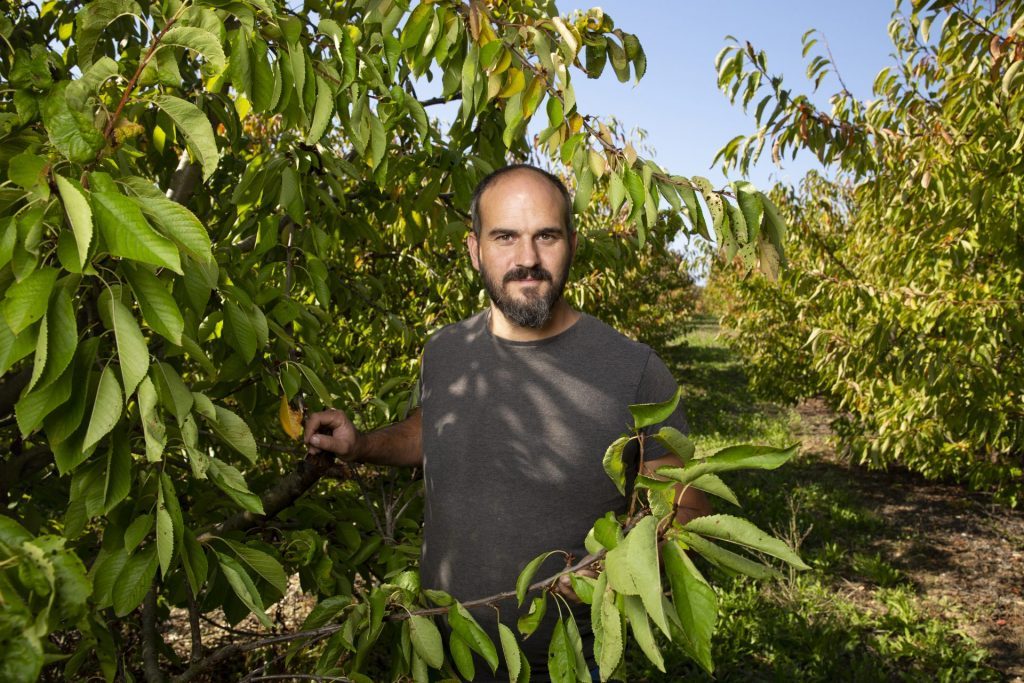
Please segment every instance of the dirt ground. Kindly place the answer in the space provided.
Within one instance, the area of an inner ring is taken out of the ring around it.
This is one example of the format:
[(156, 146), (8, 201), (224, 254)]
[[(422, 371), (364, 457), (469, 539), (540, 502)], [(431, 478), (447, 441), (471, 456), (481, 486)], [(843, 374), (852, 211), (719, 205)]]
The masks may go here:
[[(985, 495), (971, 493), (958, 486), (929, 481), (920, 476), (898, 468), (881, 471), (851, 465), (837, 456), (830, 442), (832, 416), (820, 400), (809, 400), (796, 407), (801, 420), (797, 431), (805, 453), (812, 453), (826, 462), (851, 469), (849, 483), (886, 523), (886, 533), (876, 540), (874, 548), (913, 582), (931, 616), (956, 621), (966, 634), (992, 653), (988, 663), (1005, 674), (1011, 683), (1024, 683), (1024, 512), (992, 504)], [(856, 595), (858, 588), (853, 581), (852, 592)]]

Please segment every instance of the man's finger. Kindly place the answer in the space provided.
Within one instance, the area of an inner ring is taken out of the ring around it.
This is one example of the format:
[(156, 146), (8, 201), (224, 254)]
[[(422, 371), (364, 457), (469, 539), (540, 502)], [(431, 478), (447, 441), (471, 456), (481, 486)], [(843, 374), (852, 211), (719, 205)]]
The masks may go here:
[(343, 455), (346, 449), (342, 441), (330, 435), (320, 433), (311, 435), (309, 442), (311, 446), (321, 451), (327, 451), (336, 454)]
[(337, 417), (333, 411), (321, 411), (312, 414), (306, 421), (304, 427), (305, 427), (304, 440), (307, 444), (311, 443), (311, 437), (319, 431), (323, 427), (328, 427), (332, 429), (338, 425)]

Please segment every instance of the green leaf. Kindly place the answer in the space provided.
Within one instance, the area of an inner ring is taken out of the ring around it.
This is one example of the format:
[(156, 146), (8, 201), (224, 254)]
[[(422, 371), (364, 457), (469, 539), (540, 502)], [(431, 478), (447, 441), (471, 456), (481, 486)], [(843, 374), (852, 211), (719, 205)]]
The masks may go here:
[[(71, 396), (73, 391), (74, 372), (68, 369), (58, 380), (29, 392), (23, 395), (15, 405), (15, 415), (21, 435), (26, 436), (35, 431), (48, 415), (64, 413), (64, 411), (55, 412), (57, 408), (65, 404)], [(56, 458), (58, 468), (62, 473), (68, 470), (82, 460), (72, 463), (67, 463), (60, 451), (60, 456)]]
[(116, 192), (104, 191), (93, 191), (91, 195), (94, 215), (109, 253), (116, 256), (167, 268), (182, 275), (179, 253), (174, 243), (154, 230), (149, 224), (136, 204), (129, 198)]
[(187, 253), (201, 263), (208, 264), (213, 262), (212, 247), (209, 235), (202, 222), (186, 207), (165, 197), (151, 184), (140, 178), (127, 178), (127, 184), (139, 196), (132, 198), (141, 210), (164, 235), (168, 237)]
[(43, 374), (45, 370), (47, 361), (49, 330), (48, 319), (45, 314), (39, 325), (36, 347), (33, 359), (33, 368), (30, 379), (24, 390), (31, 391)]
[(639, 595), (639, 590), (635, 583), (630, 567), (629, 556), (629, 546), (632, 538), (628, 534), (616, 547), (608, 552), (605, 557), (605, 569), (610, 587), (620, 593), (630, 595)]
[(171, 28), (161, 37), (160, 46), (175, 46), (187, 48), (203, 56), (207, 63), (218, 69), (223, 69), (226, 64), (226, 57), (218, 37), (211, 32), (203, 28), (194, 26), (183, 26), (179, 25)]
[(307, 380), (307, 382), (324, 406), (329, 407), (333, 405), (333, 397), (321, 380), (309, 367), (299, 362), (292, 363), (298, 367)]
[(114, 507), (127, 497), (130, 489), (132, 474), (132, 462), (130, 444), (123, 434), (115, 433), (108, 449), (104, 477), (104, 499), (103, 510), (105, 514), (109, 514)]
[(115, 298), (110, 296), (110, 313), (117, 345), (118, 355), (125, 394), (130, 395), (134, 392), (139, 383), (149, 370), (149, 356), (147, 344), (131, 311)]
[(123, 617), (130, 613), (140, 604), (149, 590), (155, 577), (158, 566), (158, 559), (155, 545), (151, 544), (144, 549), (132, 555), (125, 564), (112, 588), (112, 597), (115, 614), (119, 617)]
[(280, 563), (272, 556), (260, 550), (250, 547), (229, 539), (220, 539), (225, 542), (238, 557), (240, 561), (247, 565), (266, 580), (283, 595), (287, 592), (288, 584), (288, 577)]
[(48, 168), (47, 160), (28, 151), (9, 158), (8, 166), (8, 180), (27, 190), (32, 190), (39, 186), (46, 188), (45, 172)]
[(208, 473), (213, 482), (235, 502), (244, 509), (257, 514), (264, 514), (264, 509), (260, 498), (250, 491), (241, 473), (235, 467), (210, 457)]
[(56, 381), (70, 364), (77, 348), (78, 332), (72, 300), (67, 287), (58, 287), (50, 298), (46, 320), (48, 344), (46, 368), (41, 379), (41, 386), (46, 386)]
[(82, 447), (83, 451), (89, 451), (105, 436), (110, 432), (120, 419), (124, 406), (124, 397), (119, 383), (111, 366), (107, 365), (102, 371), (89, 423)]
[(677, 542), (667, 542), (662, 549), (662, 556), (672, 592), (672, 601), (681, 624), (684, 637), (683, 646), (693, 659), (709, 673), (713, 672), (713, 664), (711, 654), (711, 639), (713, 635), (718, 614), (717, 598), (713, 590)]
[(602, 681), (609, 680), (618, 667), (622, 659), (624, 648), (624, 626), (621, 614), (616, 604), (616, 593), (609, 586), (604, 592), (600, 601), (601, 649), (599, 660), (599, 673)]
[(534, 598), (531, 602), (528, 613), (519, 617), (517, 623), (517, 627), (520, 632), (527, 636), (533, 633), (539, 625), (545, 614), (547, 603), (547, 595), (543, 594)]
[(565, 624), (568, 643), (575, 658), (575, 674), (577, 683), (592, 683), (592, 678), (590, 674), (589, 667), (583, 651), (583, 642), (575, 619), (571, 611), (567, 616)]
[(212, 429), (219, 438), (242, 455), (251, 463), (255, 463), (258, 457), (257, 445), (251, 431), (244, 420), (228, 409), (219, 405), (215, 407), (216, 420), (211, 422)]
[(747, 520), (729, 515), (715, 515), (699, 517), (685, 524), (683, 529), (704, 536), (737, 544), (772, 556), (782, 560), (799, 569), (809, 569), (796, 552), (782, 541), (767, 534)]
[(458, 634), (468, 644), (471, 649), (481, 655), (491, 668), (492, 672), (497, 669), (499, 662), (495, 646), (486, 633), (479, 625), (469, 611), (457, 601), (452, 609), (448, 613), (448, 621), (454, 632)]
[(524, 656), (515, 636), (511, 629), (499, 620), (498, 625), (499, 637), (501, 644), (506, 667), (509, 673), (509, 679), (511, 683), (518, 683), (523, 672), (522, 663)]
[(623, 450), (631, 438), (627, 436), (619, 436), (608, 448), (603, 457), (602, 463), (605, 471), (609, 477), (615, 484), (620, 494), (625, 495), (625, 485), (626, 481), (625, 472), (625, 464), (623, 460)]
[(630, 76), (629, 62), (627, 58), (625, 50), (616, 42), (610, 38), (606, 40), (607, 46), (607, 51), (617, 78), (621, 83), (625, 83), (629, 80)]
[(182, 552), (183, 564), (189, 584), (193, 595), (198, 595), (206, 581), (208, 570), (208, 561), (203, 548), (189, 529), (184, 529), (183, 534)]
[(103, 135), (96, 128), (91, 117), (70, 108), (65, 95), (69, 81), (60, 81), (40, 100), (40, 112), (51, 144), (63, 155), (72, 162), (85, 163), (94, 160), (97, 154), (104, 144)]
[(130, 552), (135, 550), (139, 545), (148, 535), (152, 530), (154, 523), (154, 517), (147, 513), (136, 517), (124, 532), (124, 541), (125, 549)]
[(472, 654), (467, 643), (454, 631), (450, 634), (449, 641), (449, 649), (453, 660), (459, 673), (468, 681), (472, 681), (475, 677), (475, 667)]
[(557, 551), (550, 551), (540, 555), (532, 560), (526, 565), (517, 578), (516, 587), (516, 594), (519, 606), (522, 605), (533, 578), (542, 563), (549, 557)]
[(156, 542), (158, 558), (162, 577), (167, 575), (173, 555), (174, 546), (173, 533), (173, 523), (167, 510), (163, 506), (157, 508), (156, 519)]
[(268, 629), (273, 629), (273, 623), (265, 612), (261, 596), (251, 578), (240, 564), (229, 557), (220, 553), (216, 553), (221, 570), (235, 594), (250, 611), (254, 614), (264, 627)]
[(706, 474), (690, 482), (690, 486), (723, 499), (737, 506), (741, 506), (735, 494), (727, 484), (714, 474)]
[(178, 346), (182, 344), (181, 338), (184, 328), (184, 320), (175, 300), (163, 282), (145, 267), (135, 266), (125, 263), (123, 269), (138, 303), (145, 321), (151, 329)]
[(218, 165), (220, 156), (210, 121), (200, 109), (190, 102), (170, 95), (158, 95), (151, 100), (170, 117), (185, 136), (190, 150), (197, 158), (203, 169), (203, 180), (208, 180)]
[(18, 335), (26, 328), (40, 319), (46, 312), (49, 299), (59, 271), (55, 268), (43, 267), (34, 271), (19, 282), (15, 282), (7, 288), (3, 304), (4, 316), (12, 334)]
[(634, 637), (645, 655), (661, 672), (665, 672), (664, 660), (656, 643), (642, 600), (636, 596), (624, 596), (624, 611)]
[[(96, 351), (100, 342), (100, 337), (91, 337), (81, 342), (76, 351), (71, 382), (71, 400), (63, 409), (49, 414), (44, 421), (46, 436), (52, 448), (70, 437), (81, 425), (90, 395), (95, 389), (94, 377), (97, 382), (100, 374), (93, 372)], [(58, 468), (66, 472), (60, 461), (58, 461)]]
[(669, 426), (664, 426), (653, 437), (655, 440), (681, 459), (684, 464), (693, 458), (695, 451), (695, 446), (689, 438), (677, 429)]
[(15, 336), (7, 323), (5, 315), (0, 314), (0, 375), (6, 374), (10, 367), (33, 351), (37, 341), (37, 330), (28, 330)]
[(570, 576), (570, 581), (573, 591), (583, 604), (592, 604), (596, 580), (588, 576), (572, 573)]
[(566, 634), (565, 625), (562, 619), (557, 619), (548, 649), (548, 672), (552, 683), (572, 683), (576, 681), (575, 669), (576, 659)]
[(669, 636), (669, 630), (662, 604), (662, 590), (660, 576), (657, 532), (658, 520), (650, 515), (640, 520), (627, 536), (628, 544), (628, 567), (634, 583), (645, 608), (653, 621), (665, 634)]
[[(114, 77), (118, 74), (118, 64), (112, 59), (105, 56), (83, 70), (82, 76), (68, 85), (65, 94), (68, 104), (72, 110), (82, 110), (86, 108), (88, 97), (95, 92), (107, 80)], [(81, 51), (81, 42), (78, 47)]]
[(193, 396), (175, 369), (167, 363), (159, 362), (152, 366), (151, 375), (154, 379), (158, 394), (164, 407), (175, 416), (180, 424), (189, 416), (193, 403)]
[(413, 614), (410, 618), (410, 637), (414, 650), (424, 661), (429, 666), (435, 669), (440, 669), (444, 662), (444, 653), (442, 639), (439, 629), (430, 618)]
[(242, 310), (241, 306), (233, 301), (227, 300), (223, 304), (224, 318), (224, 336), (229, 345), (239, 353), (242, 359), (247, 363), (251, 362), (255, 356), (257, 349), (257, 339), (255, 329), (251, 320), (246, 312)]
[(158, 399), (155, 387), (150, 377), (144, 377), (138, 389), (138, 402), (140, 417), (142, 422), (146, 447), (146, 457), (148, 462), (157, 462), (161, 460), (167, 441), (166, 428), (159, 415), (157, 407)]
[(84, 5), (82, 10), (78, 12), (75, 18), (77, 29), (74, 35), (78, 50), (78, 58), (79, 66), (84, 69), (89, 67), (92, 63), (96, 45), (101, 34), (106, 27), (118, 17), (126, 15), (136, 15), (141, 17), (142, 11), (134, 0), (94, 0)]
[(711, 563), (729, 573), (738, 573), (758, 579), (778, 578), (781, 574), (773, 568), (727, 550), (697, 535), (683, 531), (679, 533), (679, 539), (686, 545), (700, 554)]
[(309, 130), (306, 135), (306, 144), (316, 144), (323, 136), (330, 122), (334, 109), (334, 94), (326, 80), (317, 74), (316, 79), (317, 97), (312, 120)]
[(687, 484), (706, 474), (745, 469), (776, 469), (794, 456), (799, 445), (794, 445), (783, 449), (765, 446), (756, 446), (745, 445), (728, 447), (707, 458), (691, 461), (685, 468), (665, 467), (658, 468), (656, 474)]
[(93, 583), (93, 591), (92, 598), (97, 607), (102, 609), (111, 606), (113, 601), (113, 590), (119, 576), (129, 558), (129, 553), (121, 545), (112, 550), (101, 549), (98, 554), (90, 570), (90, 577)]
[(681, 389), (677, 388), (673, 396), (664, 402), (644, 404), (636, 404), (628, 407), (634, 419), (634, 426), (636, 430), (640, 430), (646, 427), (660, 423), (667, 419), (676, 410), (681, 394)]
[(610, 550), (616, 547), (623, 537), (622, 528), (616, 519), (614, 514), (610, 512), (603, 517), (597, 520), (594, 525), (594, 535), (596, 540), (605, 548)]
[(732, 187), (749, 233), (748, 242), (756, 243), (763, 214), (763, 205), (754, 186), (746, 181), (733, 181)]

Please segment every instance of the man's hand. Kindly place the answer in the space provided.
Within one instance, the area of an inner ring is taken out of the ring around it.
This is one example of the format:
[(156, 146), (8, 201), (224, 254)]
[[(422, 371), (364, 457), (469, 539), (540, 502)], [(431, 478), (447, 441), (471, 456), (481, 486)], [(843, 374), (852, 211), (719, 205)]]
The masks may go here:
[(311, 415), (306, 421), (305, 426), (304, 442), (308, 445), (308, 453), (313, 454), (327, 452), (338, 456), (344, 460), (352, 460), (355, 456), (354, 448), (359, 435), (348, 416), (344, 412), (334, 409), (329, 409)]

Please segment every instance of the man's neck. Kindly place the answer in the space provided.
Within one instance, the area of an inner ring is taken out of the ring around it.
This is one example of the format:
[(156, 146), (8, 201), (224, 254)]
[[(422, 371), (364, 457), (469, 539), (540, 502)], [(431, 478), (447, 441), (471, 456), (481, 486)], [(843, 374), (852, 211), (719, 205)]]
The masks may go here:
[(490, 312), (490, 330), (494, 336), (511, 341), (536, 341), (554, 336), (563, 332), (573, 325), (580, 317), (580, 313), (572, 309), (564, 299), (560, 298), (556, 303), (549, 319), (542, 328), (533, 328), (520, 326), (509, 321), (499, 309), (492, 302)]

